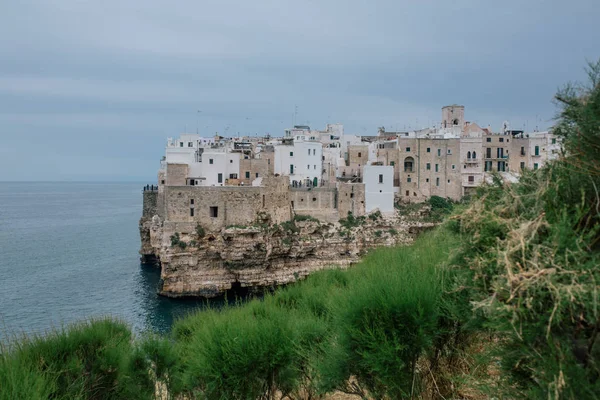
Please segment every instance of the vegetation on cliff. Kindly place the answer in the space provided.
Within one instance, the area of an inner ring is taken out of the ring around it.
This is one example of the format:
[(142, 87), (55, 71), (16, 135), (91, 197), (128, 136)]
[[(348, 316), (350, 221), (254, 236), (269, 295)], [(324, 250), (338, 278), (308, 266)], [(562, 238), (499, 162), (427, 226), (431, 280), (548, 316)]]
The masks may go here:
[[(435, 231), (424, 233), (412, 246), (374, 250), (360, 264), (347, 271), (331, 270), (318, 272), (301, 282), (240, 306), (202, 312), (178, 321), (169, 336), (132, 339), (129, 329), (118, 321), (89, 322), (42, 338), (23, 339), (0, 351), (0, 399), (37, 398), (154, 398), (157, 387), (168, 389), (169, 397), (223, 399), (315, 398), (337, 390), (367, 398), (507, 398), (592, 399), (600, 398), (600, 222), (600, 63), (590, 66), (590, 87), (568, 86), (557, 95), (561, 113), (555, 131), (561, 138), (568, 155), (536, 171), (526, 172), (518, 184), (505, 184), (499, 179), (480, 189), (467, 205), (450, 205), (433, 198), (431, 208), (452, 215)], [(345, 223), (357, 223), (349, 217)]]

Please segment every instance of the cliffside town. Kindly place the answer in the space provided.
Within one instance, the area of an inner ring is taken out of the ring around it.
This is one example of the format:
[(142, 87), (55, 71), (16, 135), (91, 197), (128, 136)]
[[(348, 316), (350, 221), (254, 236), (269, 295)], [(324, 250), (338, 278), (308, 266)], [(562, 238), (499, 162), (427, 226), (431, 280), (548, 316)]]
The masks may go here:
[(458, 200), (485, 181), (490, 172), (497, 172), (505, 179), (517, 179), (520, 171), (526, 168), (536, 169), (559, 154), (560, 145), (551, 133), (512, 131), (505, 126), (501, 134), (464, 121), (464, 106), (443, 107), (441, 126), (410, 132), (388, 132), (382, 127), (376, 136), (345, 135), (342, 124), (328, 124), (323, 132), (299, 125), (285, 131), (284, 137), (239, 138), (203, 137), (197, 134), (182, 134), (177, 140), (169, 139), (158, 175), (158, 184), (145, 187), (143, 213), (140, 224), (142, 262), (155, 262), (161, 266), (161, 294), (168, 296), (215, 296), (235, 286), (251, 287), (283, 284), (295, 281), (316, 270), (336, 266), (344, 267), (356, 261), (372, 247), (408, 243), (417, 232), (432, 225), (401, 214), (394, 206), (402, 203), (423, 201), (433, 196)]

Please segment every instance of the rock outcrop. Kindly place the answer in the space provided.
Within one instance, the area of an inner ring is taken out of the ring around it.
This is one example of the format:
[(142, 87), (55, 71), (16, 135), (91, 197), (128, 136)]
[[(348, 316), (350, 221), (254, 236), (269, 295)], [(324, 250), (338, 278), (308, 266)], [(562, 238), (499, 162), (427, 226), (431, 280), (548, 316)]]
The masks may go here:
[(157, 215), (141, 218), (140, 227), (142, 261), (151, 262), (155, 261), (161, 266), (161, 285), (158, 293), (170, 297), (194, 296), (215, 297), (236, 286), (247, 287), (265, 287), (290, 283), (303, 278), (315, 271), (327, 268), (344, 268), (356, 262), (373, 247), (409, 244), (417, 233), (434, 225), (430, 223), (422, 223), (399, 216), (384, 218), (378, 214), (374, 216), (345, 220), (340, 223), (325, 223), (309, 218), (300, 218), (296, 220), (274, 225), (266, 223), (249, 226), (234, 226), (215, 232), (204, 232), (202, 228), (192, 229), (166, 223)]

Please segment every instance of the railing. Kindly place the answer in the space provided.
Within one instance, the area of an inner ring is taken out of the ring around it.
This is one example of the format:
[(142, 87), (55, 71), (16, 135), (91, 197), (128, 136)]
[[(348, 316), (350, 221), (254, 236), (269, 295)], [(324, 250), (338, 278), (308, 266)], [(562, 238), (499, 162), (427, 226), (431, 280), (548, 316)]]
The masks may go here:
[(148, 192), (146, 191), (154, 192), (158, 191), (158, 185), (145, 185), (143, 188), (143, 192)]

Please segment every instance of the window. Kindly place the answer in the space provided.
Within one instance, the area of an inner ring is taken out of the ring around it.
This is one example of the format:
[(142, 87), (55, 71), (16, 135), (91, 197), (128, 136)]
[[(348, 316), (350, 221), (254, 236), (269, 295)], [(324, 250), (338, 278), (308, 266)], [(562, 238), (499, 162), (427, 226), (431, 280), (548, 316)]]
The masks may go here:
[(316, 165), (313, 165), (313, 169), (316, 170)]
[(535, 156), (539, 156), (539, 146), (535, 146)]
[(552, 144), (556, 144), (556, 138), (552, 138), (551, 142)]
[(439, 176), (437, 179), (436, 177), (436, 186), (439, 186), (440, 180)]
[(395, 166), (395, 161), (390, 161), (389, 165), (391, 166)]
[(233, 162), (232, 158), (230, 161), (230, 164), (234, 163)]
[(294, 174), (294, 166), (292, 165), (290, 165), (290, 174)]
[(213, 162), (214, 164), (213, 159), (209, 159), (209, 164), (213, 164)]
[(472, 158), (475, 159), (476, 159), (476, 154), (475, 150), (472, 154)]
[(499, 142), (504, 142), (504, 138), (499, 138)]
[(439, 164), (435, 164), (435, 172), (439, 172)]
[(360, 159), (361, 155), (361, 152), (358, 152), (358, 156)]
[(429, 170), (431, 169), (431, 164), (429, 163), (426, 164), (426, 169)]
[(467, 153), (467, 159), (470, 159), (471, 157), (471, 153), (469, 150)]
[(250, 177), (250, 171), (246, 171), (245, 174), (246, 179), (249, 179)]
[(522, 145), (521, 150), (520, 152), (521, 156), (525, 156), (526, 152), (525, 154), (525, 146), (524, 148)]
[(218, 183), (222, 183), (223, 181), (223, 175), (222, 173), (218, 173)]
[(183, 147), (183, 142), (180, 142), (180, 147)]
[(317, 197), (313, 197), (312, 200), (314, 202), (316, 202), (317, 199), (315, 198)]
[(451, 168), (453, 169), (451, 170), (455, 170), (456, 166), (453, 164)]
[(406, 196), (410, 196), (410, 192), (408, 190), (404, 193), (406, 193)]
[(193, 147), (193, 142), (188, 142), (188, 147)]
[(311, 149), (308, 149), (308, 154), (310, 157), (311, 153)]
[(414, 159), (411, 157), (407, 157), (404, 162), (404, 172), (413, 172)]
[(470, 183), (474, 183), (474, 176), (470, 175), (472, 176), (468, 176), (468, 182)]
[(447, 154), (450, 155), (452, 154), (451, 149), (447, 149)]
[(486, 148), (486, 158), (491, 158), (491, 150), (493, 149), (489, 148)]
[(486, 138), (486, 142), (491, 142), (492, 141), (491, 138), (487, 137), (489, 138)]
[(538, 163), (534, 163), (533, 168), (535, 170), (539, 169), (538, 168)]
[(408, 177), (407, 179), (407, 183), (411, 183), (412, 179), (411, 181), (411, 177)]
[(165, 184), (165, 180), (161, 180), (161, 184), (164, 185)]
[(383, 174), (379, 174), (379, 183), (383, 183)]
[(257, 178), (259, 177), (259, 173), (257, 172), (255, 175), (256, 179)]
[(429, 146), (426, 150), (427, 153), (430, 153), (431, 148), (430, 150)]
[(194, 205), (194, 199), (190, 199), (190, 205)]
[(229, 178), (232, 179), (237, 179), (238, 177), (239, 176), (235, 173), (233, 173), (229, 175)]
[(219, 217), (218, 216), (218, 207), (214, 206), (210, 206), (212, 207), (209, 207), (209, 213), (210, 217), (215, 218)]
[(194, 217), (194, 208), (190, 208), (190, 217)]
[(486, 160), (485, 165), (484, 171), (488, 172), (491, 171), (492, 171), (492, 161), (487, 161)]
[(354, 193), (351, 193), (350, 196), (350, 198), (354, 198)]
[(295, 153), (291, 152), (289, 153), (290, 157), (293, 157), (294, 154)]
[(268, 159), (268, 165), (270, 165), (270, 161), (272, 160)]
[(406, 152), (410, 152), (411, 148), (410, 147), (406, 147)]
[(440, 156), (441, 156), (441, 149), (437, 149), (437, 155)]
[(502, 148), (497, 148), (497, 158), (504, 158), (504, 149)]
[(310, 168), (310, 165), (307, 165), (307, 170), (311, 169)]
[(429, 182), (429, 178), (426, 178), (426, 182)]
[(523, 170), (525, 169), (525, 162), (520, 162), (520, 169)]
[(497, 167), (498, 165), (498, 171), (500, 172), (504, 172), (505, 170), (505, 162), (503, 161), (498, 161)]
[(313, 155), (316, 155), (316, 149), (313, 149)]
[(507, 139), (506, 141), (508, 144), (509, 140), (509, 139)]

